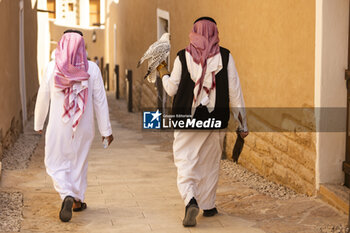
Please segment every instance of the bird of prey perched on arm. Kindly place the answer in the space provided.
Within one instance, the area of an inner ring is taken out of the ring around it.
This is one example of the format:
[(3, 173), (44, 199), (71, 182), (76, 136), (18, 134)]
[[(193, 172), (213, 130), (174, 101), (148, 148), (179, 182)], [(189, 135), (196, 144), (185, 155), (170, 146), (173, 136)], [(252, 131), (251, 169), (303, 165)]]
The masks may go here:
[(156, 80), (156, 69), (169, 55), (171, 46), (170, 45), (170, 33), (164, 33), (159, 40), (152, 44), (145, 53), (138, 63), (137, 67), (141, 67), (139, 66), (146, 60), (148, 60), (148, 69), (147, 73), (144, 78), (148, 80), (149, 82), (154, 83)]

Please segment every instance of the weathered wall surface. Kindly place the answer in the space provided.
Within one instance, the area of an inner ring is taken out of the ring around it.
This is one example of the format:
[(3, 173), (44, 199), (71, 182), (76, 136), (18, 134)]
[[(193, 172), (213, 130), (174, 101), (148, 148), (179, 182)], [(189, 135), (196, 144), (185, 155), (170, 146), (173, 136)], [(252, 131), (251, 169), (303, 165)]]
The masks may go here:
[[(19, 134), (15, 130), (16, 127), (19, 132), (21, 129), (21, 106), (19, 88), (19, 75), (18, 62), (19, 46), (18, 48), (19, 40), (19, 32), (18, 28), (19, 22), (19, 5), (18, 1), (6, 0), (0, 2), (0, 22), (12, 22), (13, 24), (4, 23), (0, 25), (2, 32), (8, 32), (0, 37), (0, 51), (7, 51), (0, 53), (0, 91), (1, 95), (0, 102), (1, 109), (3, 109), (0, 113), (0, 128), (1, 136), (0, 140), (6, 148), (15, 138)], [(14, 27), (18, 30), (13, 30)]]
[[(252, 113), (248, 116), (257, 126), (259, 123), (263, 132), (252, 132), (245, 140), (245, 145), (240, 158), (239, 163), (251, 170), (275, 182), (283, 184), (301, 193), (311, 195), (315, 195), (315, 163), (316, 159), (315, 146), (315, 133), (305, 128), (305, 132), (274, 132), (274, 127), (266, 122), (264, 119)], [(236, 138), (236, 133), (233, 133), (235, 129), (233, 122), (229, 126), (229, 131), (226, 135), (226, 157), (231, 158), (234, 145)], [(297, 121), (293, 121), (289, 116), (284, 119), (296, 127), (307, 127)]]
[[(172, 42), (171, 63), (174, 61), (177, 51), (187, 46), (188, 42), (188, 35), (195, 19), (201, 16), (211, 16), (217, 21), (221, 46), (228, 48), (234, 57), (240, 78), (245, 100), (247, 107), (314, 107), (315, 23), (315, 0), (268, 0), (264, 1), (256, 0), (245, 1), (241, 0), (225, 0), (219, 1), (204, 0), (178, 1), (164, 0), (120, 0), (118, 4), (108, 0), (109, 9), (115, 17), (110, 16), (109, 21), (108, 50), (110, 63), (114, 62), (113, 53), (113, 24), (117, 24), (117, 62), (121, 67), (122, 93), (125, 94), (124, 69), (132, 69), (134, 74), (134, 107), (137, 111), (143, 107), (156, 106), (157, 102), (155, 86), (146, 82), (142, 78), (146, 71), (145, 65), (140, 69), (136, 69), (137, 62), (149, 45), (157, 39), (157, 8), (170, 12), (170, 30)], [(243, 153), (241, 161), (243, 165), (277, 182), (285, 184), (301, 193), (313, 194), (315, 190), (315, 156), (314, 133), (307, 133), (299, 135), (292, 133), (258, 133), (252, 132), (246, 141), (247, 145)], [(288, 120), (267, 111), (264, 115), (247, 115), (253, 118), (252, 122), (274, 128)], [(226, 149), (229, 158), (234, 144), (234, 135), (229, 133), (227, 138)], [(314, 121), (312, 117), (305, 120), (297, 118), (293, 124), (297, 127), (310, 127), (303, 121), (310, 122), (314, 127)], [(229, 129), (234, 130), (232, 120)]]
[(37, 92), (39, 87), (38, 78), (37, 53), (37, 30), (38, 32), (37, 23), (37, 11), (36, 13), (37, 5), (37, 0), (32, 0), (30, 1), (25, 1), (24, 8), (25, 6), (24, 13), (24, 25), (25, 59), (26, 81), (27, 110), (28, 118), (33, 115), (34, 111), (35, 104)]
[[(2, 0), (0, 3), (0, 21), (5, 23), (0, 24), (0, 28), (2, 32), (0, 39), (0, 109), (1, 107), (0, 116), (0, 160), (2, 159), (1, 150), (10, 146), (17, 138), (22, 129), (22, 123), (21, 104), (19, 86), (19, 0)], [(26, 86), (28, 116), (32, 115), (36, 93), (38, 86), (36, 59), (36, 22), (36, 5), (29, 1), (24, 1), (24, 29), (25, 51)]]

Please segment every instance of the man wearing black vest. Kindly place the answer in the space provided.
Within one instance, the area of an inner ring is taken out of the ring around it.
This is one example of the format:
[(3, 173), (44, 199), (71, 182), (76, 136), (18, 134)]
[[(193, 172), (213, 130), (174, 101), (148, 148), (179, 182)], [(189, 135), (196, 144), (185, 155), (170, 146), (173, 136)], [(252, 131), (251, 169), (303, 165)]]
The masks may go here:
[(190, 35), (190, 43), (186, 49), (180, 51), (174, 63), (173, 71), (170, 76), (164, 63), (157, 68), (162, 78), (163, 87), (170, 96), (174, 96), (173, 105), (173, 115), (182, 117), (187, 115), (191, 119), (206, 121), (210, 119), (220, 122), (219, 126), (204, 130), (175, 130), (173, 147), (174, 159), (178, 172), (177, 182), (179, 191), (186, 205), (185, 216), (182, 223), (186, 227), (195, 226), (199, 209), (203, 209), (203, 216), (208, 217), (213, 216), (218, 213), (215, 205), (216, 191), (219, 174), (220, 162), (223, 146), (223, 140), (230, 115), (230, 104), (231, 111), (238, 122), (240, 134), (243, 139), (248, 135), (244, 102), (239, 79), (234, 62), (229, 50), (219, 47), (218, 29), (214, 20), (208, 17), (201, 17), (195, 21), (193, 29)]

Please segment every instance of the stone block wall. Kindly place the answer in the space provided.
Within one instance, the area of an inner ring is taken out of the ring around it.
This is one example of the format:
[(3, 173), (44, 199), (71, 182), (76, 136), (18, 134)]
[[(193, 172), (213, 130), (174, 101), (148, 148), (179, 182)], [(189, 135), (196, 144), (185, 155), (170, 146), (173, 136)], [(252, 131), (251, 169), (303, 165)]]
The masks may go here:
[[(245, 145), (240, 158), (239, 163), (250, 170), (259, 174), (277, 183), (282, 184), (300, 193), (306, 194), (310, 196), (315, 194), (315, 161), (316, 163), (315, 133), (310, 130), (301, 132), (275, 132), (271, 126), (270, 130), (266, 129), (262, 132), (251, 132), (245, 140)], [(226, 140), (225, 151), (227, 158), (232, 158), (232, 152), (236, 137), (236, 133), (234, 133), (235, 124), (231, 120)], [(248, 115), (248, 122), (254, 122), (255, 125), (259, 124), (262, 126), (269, 127), (265, 120), (254, 115)], [(306, 127), (295, 120), (292, 124), (296, 127)], [(289, 116), (284, 119), (290, 121)]]

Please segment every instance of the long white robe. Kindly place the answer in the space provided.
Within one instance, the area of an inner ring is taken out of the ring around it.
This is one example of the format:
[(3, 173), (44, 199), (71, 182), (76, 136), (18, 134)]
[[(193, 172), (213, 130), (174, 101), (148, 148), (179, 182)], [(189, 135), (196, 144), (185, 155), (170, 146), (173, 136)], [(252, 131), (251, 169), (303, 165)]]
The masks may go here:
[[(174, 131), (173, 151), (175, 164), (178, 172), (177, 183), (179, 191), (186, 206), (193, 196), (195, 197), (201, 209), (211, 209), (215, 207), (216, 192), (219, 175), (220, 161), (223, 149), (223, 141), (225, 134), (225, 130), (215, 130), (209, 131)], [(237, 71), (231, 54), (230, 53), (228, 64), (229, 99), (232, 113), (239, 124), (240, 128), (246, 131), (248, 130), (246, 120), (245, 106), (243, 96)], [(174, 96), (177, 92), (179, 84), (181, 80), (182, 66), (179, 57), (175, 59), (173, 71), (170, 76), (167, 75), (163, 77), (163, 86), (165, 90), (170, 96)], [(211, 72), (218, 73), (222, 68), (222, 64), (221, 53), (207, 60), (208, 66), (206, 74), (210, 79)], [(201, 68), (198, 64), (194, 63), (190, 54), (186, 51), (186, 61), (189, 73), (192, 75), (197, 75), (201, 73)], [(212, 91), (209, 97), (208, 108), (215, 107), (215, 97), (216, 91)], [(206, 93), (202, 91), (199, 97), (199, 102), (206, 97)], [(239, 113), (244, 121), (241, 123), (238, 119)]]
[(109, 118), (109, 112), (108, 105), (100, 70), (96, 64), (89, 61), (89, 67), (88, 72), (90, 75), (88, 82), (88, 97), (84, 112), (74, 134), (72, 128), (72, 119), (67, 123), (63, 122), (62, 117), (64, 110), (63, 104), (64, 102), (64, 93), (54, 85), (55, 62), (51, 61), (48, 65), (44, 76), (41, 82), (37, 98), (35, 109), (34, 129), (37, 131), (43, 129), (44, 123), (50, 106), (49, 120), (46, 133), (45, 144), (45, 162), (46, 170), (53, 180), (55, 189), (60, 195), (63, 200), (68, 194), (79, 200), (83, 201), (87, 185), (87, 170), (88, 166), (87, 157), (95, 132), (93, 111), (95, 111), (96, 118), (98, 123), (99, 130), (102, 136), (108, 136), (112, 134), (111, 124)]

